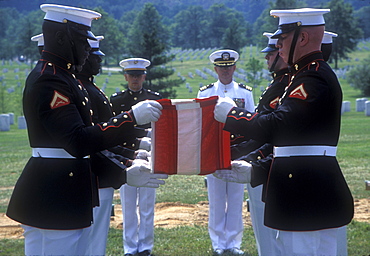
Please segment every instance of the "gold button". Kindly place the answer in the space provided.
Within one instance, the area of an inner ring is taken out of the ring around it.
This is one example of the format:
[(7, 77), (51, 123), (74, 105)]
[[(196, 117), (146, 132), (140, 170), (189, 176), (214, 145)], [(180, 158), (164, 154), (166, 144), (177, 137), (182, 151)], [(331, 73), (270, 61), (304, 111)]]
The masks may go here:
[(108, 125), (107, 123), (103, 123), (103, 125), (104, 127)]
[(299, 68), (298, 64), (296, 64), (294, 65), (295, 69), (296, 70), (300, 69)]
[(90, 100), (86, 97), (85, 96), (85, 101), (88, 102)]
[(135, 147), (135, 144), (134, 143), (130, 146)]
[(93, 111), (94, 110), (90, 109), (90, 114), (93, 115)]
[(253, 115), (251, 113), (247, 113), (247, 117), (251, 117)]
[(78, 85), (79, 89), (82, 90), (83, 89), (81, 85)]
[(128, 144), (125, 142), (122, 144), (125, 146)]
[(71, 177), (74, 175), (73, 172), (70, 172), (69, 175)]
[(86, 104), (83, 100), (82, 105), (84, 105), (85, 107)]
[(125, 164), (123, 162), (119, 162), (123, 165)]
[(291, 177), (294, 175), (290, 174), (288, 176), (289, 178), (293, 178)]
[(49, 62), (48, 65), (50, 66), (54, 65), (53, 64)]
[(118, 119), (114, 118), (113, 121), (113, 123), (117, 123), (118, 121)]
[(137, 100), (137, 97), (134, 97), (134, 100)]
[(92, 126), (94, 126), (95, 125), (92, 121)]
[(105, 104), (107, 104), (107, 101), (102, 102)]
[(236, 110), (234, 110), (230, 113), (235, 114), (236, 112)]
[(243, 112), (241, 112), (240, 111), (239, 116), (241, 116), (245, 113)]
[(231, 135), (232, 140), (235, 136), (236, 135)]
[(261, 160), (261, 156), (259, 156), (258, 155), (257, 160)]
[(123, 118), (128, 118), (128, 115), (124, 114), (126, 115), (123, 115)]

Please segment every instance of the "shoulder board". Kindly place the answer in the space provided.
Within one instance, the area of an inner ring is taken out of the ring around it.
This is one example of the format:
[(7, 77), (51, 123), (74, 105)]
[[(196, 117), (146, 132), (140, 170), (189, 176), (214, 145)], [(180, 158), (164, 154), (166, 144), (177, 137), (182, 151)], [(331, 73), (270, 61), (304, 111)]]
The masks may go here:
[(120, 91), (122, 92), (118, 92), (111, 95), (111, 97), (115, 97), (125, 92), (125, 90)]
[(199, 90), (202, 91), (207, 90), (205, 89), (212, 88), (214, 85), (214, 83), (212, 83), (201, 87)]
[(252, 87), (245, 85), (241, 83), (237, 84), (239, 85), (239, 87), (246, 89), (250, 91), (254, 90), (253, 89)]

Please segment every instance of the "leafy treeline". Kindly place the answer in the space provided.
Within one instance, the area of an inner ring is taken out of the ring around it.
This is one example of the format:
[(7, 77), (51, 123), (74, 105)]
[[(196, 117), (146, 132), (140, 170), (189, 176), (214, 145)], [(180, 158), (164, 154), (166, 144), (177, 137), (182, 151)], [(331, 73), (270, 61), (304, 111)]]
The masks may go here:
[[(161, 33), (167, 48), (174, 47), (179, 47), (184, 49), (215, 48), (225, 47), (238, 50), (247, 45), (262, 45), (266, 43), (266, 38), (262, 36), (262, 32), (272, 32), (276, 30), (278, 20), (271, 17), (268, 12), (273, 8), (280, 9), (305, 7), (326, 8), (330, 7), (333, 11), (327, 17), (331, 17), (332, 21), (328, 20), (327, 30), (338, 33), (340, 35), (336, 40), (341, 47), (337, 47), (335, 57), (342, 58), (353, 46), (357, 39), (370, 37), (370, 29), (367, 25), (369, 20), (369, 0), (309, 0), (277, 0), (272, 2), (268, 0), (220, 0), (216, 2), (212, 0), (199, 1), (195, 0), (127, 0), (123, 1), (111, 0), (79, 0), (77, 4), (75, 0), (56, 0), (54, 1), (45, 1), (41, 3), (55, 3), (93, 9), (102, 13), (104, 18), (93, 22), (92, 29), (95, 34), (105, 36), (102, 48), (110, 61), (117, 63), (118, 60), (132, 52), (132, 46), (135, 42), (132, 31), (136, 17), (144, 7), (145, 3), (150, 2), (158, 12), (164, 29)], [(0, 53), (0, 59), (12, 58), (16, 56), (23, 55), (31, 59), (38, 59), (38, 53), (34, 42), (29, 41), (31, 37), (41, 32), (41, 25), (44, 14), (39, 8), (41, 0), (0, 0), (0, 43), (3, 49)], [(139, 21), (144, 25), (150, 26), (151, 17), (144, 17)]]

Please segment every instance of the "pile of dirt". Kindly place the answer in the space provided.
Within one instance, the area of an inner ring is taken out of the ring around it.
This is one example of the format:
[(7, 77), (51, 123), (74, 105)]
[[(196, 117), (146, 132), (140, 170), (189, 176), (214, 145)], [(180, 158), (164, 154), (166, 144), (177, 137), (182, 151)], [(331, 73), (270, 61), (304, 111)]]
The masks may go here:
[[(208, 225), (208, 202), (200, 202), (197, 204), (185, 204), (177, 202), (164, 202), (155, 204), (155, 227), (168, 228), (172, 228), (185, 225)], [(0, 214), (0, 239), (19, 239), (23, 238), (23, 230), (20, 226), (20, 224), (10, 219), (4, 214)], [(361, 199), (359, 200), (355, 200), (355, 214), (354, 219), (357, 221), (370, 223), (370, 199)], [(122, 229), (122, 212), (121, 205), (114, 205), (114, 216), (111, 217), (111, 227)], [(243, 208), (243, 218), (245, 226), (251, 226), (250, 215), (245, 204)]]

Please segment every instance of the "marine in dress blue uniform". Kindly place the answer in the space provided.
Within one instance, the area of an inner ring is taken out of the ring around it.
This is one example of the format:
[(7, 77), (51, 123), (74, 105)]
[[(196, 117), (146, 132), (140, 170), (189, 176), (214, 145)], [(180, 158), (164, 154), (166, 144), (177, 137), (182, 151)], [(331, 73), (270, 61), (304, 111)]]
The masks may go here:
[[(86, 255), (105, 255), (106, 245), (110, 222), (114, 189), (118, 189), (122, 184), (120, 181), (123, 174), (122, 170), (131, 165), (135, 156), (135, 151), (119, 146), (114, 147), (91, 155), (91, 167), (93, 174), (97, 175), (99, 187), (99, 206), (93, 208), (93, 212), (94, 222), (89, 231), (89, 240), (86, 249)], [(113, 112), (108, 98), (105, 94), (94, 82), (94, 75), (98, 74), (101, 68), (102, 57), (106, 55), (100, 49), (100, 41), (105, 38), (102, 36), (96, 36), (97, 40), (88, 40), (91, 47), (90, 54), (81, 71), (76, 76), (81, 85), (87, 90), (90, 100), (92, 112), (92, 119), (93, 123), (98, 123), (106, 121), (113, 117)]]
[[(27, 78), (23, 96), (23, 109), (27, 122), (29, 141), (32, 148), (32, 155), (19, 178), (16, 184), (7, 209), (7, 216), (21, 223), (25, 229), (25, 255), (83, 255), (85, 248), (82, 248), (85, 242), (81, 236), (85, 228), (89, 227), (93, 220), (92, 210), (98, 203), (97, 185), (95, 175), (91, 172), (89, 155), (114, 146), (121, 142), (126, 133), (134, 128), (136, 122), (149, 120), (140, 115), (138, 119), (133, 116), (134, 109), (116, 116), (103, 123), (92, 125), (90, 100), (86, 90), (76, 79), (74, 73), (79, 72), (89, 53), (90, 48), (86, 39), (97, 40), (90, 30), (92, 20), (101, 17), (99, 13), (85, 9), (51, 4), (41, 5), (41, 9), (46, 12), (43, 25), (44, 49), (40, 60)], [(124, 171), (121, 182), (125, 183), (129, 177)], [(62, 41), (66, 47), (61, 47)], [(154, 117), (151, 112), (149, 116)]]
[[(277, 241), (282, 255), (336, 255), (338, 227), (347, 225), (353, 217), (353, 199), (336, 159), (336, 148), (339, 136), (342, 93), (340, 85), (334, 73), (330, 67), (324, 60), (320, 49), (325, 23), (323, 15), (331, 10), (325, 9), (296, 9), (292, 10), (272, 10), (270, 14), (279, 17), (279, 28), (271, 38), (278, 38), (277, 46), (281, 57), (291, 66), (292, 78), (276, 109), (268, 114), (252, 113), (236, 107), (232, 107), (232, 103), (219, 102), (215, 109), (215, 118), (223, 123), (226, 119), (225, 129), (231, 132), (240, 133), (258, 140), (264, 140), (274, 145), (274, 158), (267, 177), (260, 178), (265, 181), (266, 191), (264, 196), (265, 206), (265, 225), (278, 230), (278, 236)], [(255, 173), (252, 179), (259, 175), (265, 176), (266, 173)], [(307, 240), (312, 246), (307, 247)]]
[[(123, 244), (125, 255), (135, 255), (144, 256), (151, 255), (154, 244), (154, 212), (156, 193), (155, 188), (138, 188), (125, 184), (120, 189), (120, 193), (122, 206), (123, 222)], [(150, 61), (142, 58), (130, 58), (121, 60), (120, 65), (123, 69), (125, 78), (128, 83), (128, 88), (111, 96), (111, 101), (113, 109), (117, 114), (125, 111), (138, 102), (150, 99), (155, 100), (162, 98), (160, 94), (144, 88), (142, 85), (145, 79), (147, 66), (150, 66)], [(146, 136), (147, 129), (150, 129), (150, 124), (137, 127), (138, 134), (132, 136), (133, 148), (140, 147), (140, 140), (148, 140), (150, 144), (150, 137), (146, 137), (139, 139), (136, 138)], [(140, 133), (140, 128), (142, 132)]]
[[(227, 251), (237, 255), (242, 255), (244, 252), (240, 250), (243, 233), (242, 211), (244, 195), (244, 185), (240, 184), (226, 182), (216, 178), (212, 175), (207, 175), (207, 185), (209, 204), (209, 219), (208, 228), (210, 237), (215, 255), (220, 255)], [(248, 86), (235, 82), (232, 77), (236, 67), (235, 65), (239, 58), (239, 54), (235, 51), (228, 49), (214, 51), (209, 57), (210, 61), (214, 64), (214, 68), (219, 77), (218, 81), (209, 85), (200, 88), (197, 97), (201, 98), (213, 96), (228, 97), (232, 98), (238, 106), (249, 111), (254, 111), (254, 106), (252, 88)]]

